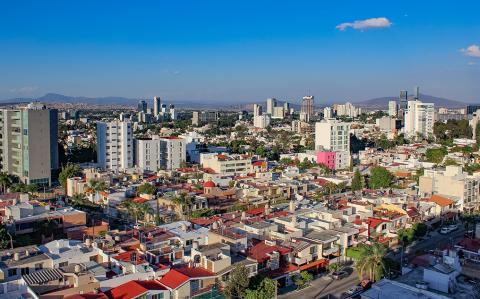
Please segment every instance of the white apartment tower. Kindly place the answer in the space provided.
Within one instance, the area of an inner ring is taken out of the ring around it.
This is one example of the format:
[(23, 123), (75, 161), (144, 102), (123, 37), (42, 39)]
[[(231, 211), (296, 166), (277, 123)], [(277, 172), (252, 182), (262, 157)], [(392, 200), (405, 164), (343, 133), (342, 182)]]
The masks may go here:
[(47, 185), (51, 185), (51, 171), (59, 168), (57, 139), (58, 131), (58, 111), (54, 109), (46, 109), (45, 106), (37, 104), (30, 104), (27, 108), (15, 109), (0, 109), (0, 150), (1, 158), (0, 163), (1, 171), (18, 177), (23, 182), (27, 184)]
[(350, 167), (350, 124), (348, 123), (338, 121), (334, 119), (327, 119), (320, 122), (317, 122), (315, 126), (315, 149), (320, 151), (335, 152), (336, 160), (337, 169), (344, 169)]
[(131, 122), (125, 121), (114, 120), (110, 122), (97, 122), (97, 161), (100, 168), (115, 171), (121, 171), (133, 167), (133, 131)]
[(407, 110), (405, 114), (405, 125), (404, 129), (405, 133), (409, 136), (415, 136), (418, 134), (424, 137), (427, 137), (433, 134), (434, 118), (434, 103), (424, 103), (415, 99), (414, 101), (408, 101)]
[(162, 137), (154, 136), (150, 138), (135, 139), (136, 148), (135, 155), (135, 165), (143, 171), (148, 170), (146, 171), (172, 170), (182, 167), (181, 166), (186, 160), (186, 143), (185, 139), (176, 137)]
[(325, 107), (323, 110), (323, 115), (324, 119), (331, 119), (333, 117), (332, 108), (330, 107)]
[(392, 100), (393, 101), (389, 101), (388, 106), (388, 110), (389, 116), (396, 117), (397, 117), (398, 113), (398, 105), (396, 101)]

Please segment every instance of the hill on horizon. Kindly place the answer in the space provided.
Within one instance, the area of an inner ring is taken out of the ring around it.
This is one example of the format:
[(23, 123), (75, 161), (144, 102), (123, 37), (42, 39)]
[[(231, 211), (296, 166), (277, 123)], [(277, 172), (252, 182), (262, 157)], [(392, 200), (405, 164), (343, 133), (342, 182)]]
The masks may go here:
[[(94, 105), (117, 105), (136, 106), (140, 98), (135, 99), (117, 96), (99, 97), (70, 96), (54, 93), (48, 93), (40, 97), (32, 98), (16, 98), (4, 100), (0, 100), (0, 104), (11, 104), (38, 101), (46, 103), (82, 103)], [(223, 107), (243, 110), (244, 109), (250, 110), (253, 103), (249, 102), (232, 104), (233, 103), (216, 103), (205, 101), (177, 101), (173, 102), (167, 101), (167, 103), (174, 103), (177, 107), (190, 108), (210, 108), (208, 109)], [(434, 103), (436, 107), (455, 108), (462, 108), (466, 106), (466, 103), (429, 95), (420, 94), (420, 100), (429, 103)], [(388, 108), (388, 102), (392, 100), (399, 100), (395, 95), (390, 97), (381, 97), (360, 101), (352, 101), (353, 104), (360, 107), (369, 108), (385, 109)], [(299, 109), (301, 105), (295, 104), (290, 105), (296, 109)], [(154, 99), (143, 99), (150, 103)], [(259, 104), (264, 104), (264, 101), (258, 101)]]
[[(434, 96), (422, 94), (420, 94), (420, 101), (427, 103), (434, 103), (435, 107), (456, 108), (463, 108), (468, 104), (463, 102), (462, 102)], [(398, 103), (399, 99), (398, 96), (392, 96), (390, 97), (381, 97), (355, 102), (353, 104), (360, 107), (371, 108), (379, 108), (383, 109), (388, 108), (388, 102), (395, 99)], [(409, 97), (409, 100), (414, 98), (413, 97)]]

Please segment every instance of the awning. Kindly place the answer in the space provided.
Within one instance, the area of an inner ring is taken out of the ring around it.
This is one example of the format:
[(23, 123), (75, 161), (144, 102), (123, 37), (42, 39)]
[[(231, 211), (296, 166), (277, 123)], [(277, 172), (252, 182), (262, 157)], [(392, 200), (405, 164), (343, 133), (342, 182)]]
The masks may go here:
[(316, 268), (322, 267), (326, 267), (328, 264), (328, 260), (326, 259), (321, 259), (319, 260), (318, 260), (308, 264), (300, 266), (300, 269), (301, 271), (313, 268), (314, 267), (318, 267)]
[(46, 283), (51, 281), (63, 279), (63, 275), (61, 271), (57, 269), (44, 269), (39, 271), (38, 271), (31, 274), (24, 275), (23, 278), (28, 285), (36, 285)]

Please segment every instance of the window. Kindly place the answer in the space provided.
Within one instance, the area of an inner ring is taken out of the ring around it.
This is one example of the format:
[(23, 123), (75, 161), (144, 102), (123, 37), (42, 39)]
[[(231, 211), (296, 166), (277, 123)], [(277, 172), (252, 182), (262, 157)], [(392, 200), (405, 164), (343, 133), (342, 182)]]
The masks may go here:
[(15, 268), (11, 269), (9, 269), (8, 272), (8, 277), (12, 277), (17, 275), (17, 269)]
[(68, 261), (60, 263), (59, 262), (59, 267), (64, 267), (68, 265)]
[(39, 263), (35, 264), (35, 270), (37, 271), (43, 269), (43, 263)]
[(163, 293), (159, 293), (157, 294), (153, 294), (151, 297), (151, 299), (162, 299), (164, 298), (164, 294)]

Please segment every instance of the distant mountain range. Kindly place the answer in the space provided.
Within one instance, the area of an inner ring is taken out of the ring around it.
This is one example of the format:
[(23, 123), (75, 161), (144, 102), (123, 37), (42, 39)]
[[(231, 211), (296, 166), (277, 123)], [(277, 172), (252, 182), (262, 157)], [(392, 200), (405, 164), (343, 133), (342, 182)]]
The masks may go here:
[[(121, 97), (110, 96), (108, 97), (95, 97), (73, 96), (69, 96), (53, 93), (48, 93), (43, 96), (34, 98), (16, 98), (5, 100), (0, 100), (0, 104), (12, 104), (29, 102), (34, 101), (38, 101), (44, 103), (83, 103), (93, 105), (113, 105), (136, 106), (141, 99), (136, 99)], [(173, 104), (177, 107), (200, 108), (206, 108), (216, 106), (219, 104), (211, 104), (199, 102), (179, 101), (172, 102), (166, 101), (166, 104)], [(150, 107), (153, 107), (153, 99), (142, 99), (147, 101)]]
[[(1, 100), (0, 104), (11, 104), (38, 101), (46, 103), (82, 103), (94, 105), (117, 105), (136, 106), (139, 100), (130, 98), (109, 96), (110, 97), (95, 97), (69, 96), (53, 93), (49, 93), (43, 96), (35, 98), (15, 98), (7, 100)], [(226, 103), (213, 103), (206, 101), (182, 101), (168, 102), (166, 103), (171, 103), (178, 107), (198, 109), (204, 109), (223, 108), (243, 110), (252, 110), (253, 103), (240, 103), (236, 104)], [(436, 107), (457, 108), (464, 107), (468, 104), (461, 102), (452, 100), (428, 95), (421, 94), (420, 98), (423, 102), (434, 103)], [(361, 101), (353, 102), (353, 104), (360, 107), (369, 108), (385, 109), (388, 108), (388, 102), (392, 100), (398, 100), (398, 96), (392, 96), (390, 97), (382, 97)], [(301, 107), (297, 104), (290, 105), (297, 110)], [(151, 104), (152, 99), (145, 99)], [(259, 101), (259, 104), (265, 104), (264, 101)]]
[[(435, 107), (456, 108), (464, 108), (467, 104), (465, 103), (448, 99), (429, 95), (420, 94), (420, 101), (427, 103), (434, 103)], [(385, 109), (388, 108), (388, 101), (394, 100), (399, 101), (398, 96), (393, 96), (389, 97), (382, 97), (361, 101), (353, 103), (355, 105), (360, 107)], [(413, 97), (408, 98), (413, 100)]]

